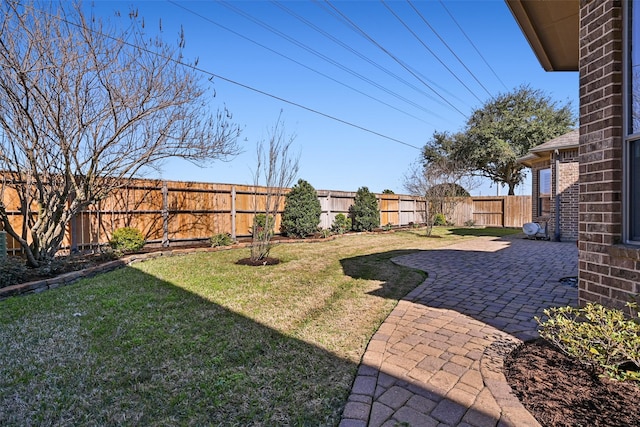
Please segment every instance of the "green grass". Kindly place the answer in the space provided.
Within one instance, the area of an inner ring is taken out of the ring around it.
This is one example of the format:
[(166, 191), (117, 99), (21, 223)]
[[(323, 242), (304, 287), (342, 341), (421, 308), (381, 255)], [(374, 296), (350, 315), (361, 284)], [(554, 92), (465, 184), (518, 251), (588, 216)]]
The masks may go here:
[(424, 280), (426, 274), (391, 263), (391, 257), (471, 238), (441, 227), (433, 232), (444, 238), (427, 240), (417, 231), (349, 236), (322, 243), (279, 245), (271, 253), (283, 261), (275, 266), (251, 267), (234, 264), (249, 254), (247, 249), (157, 259), (108, 273), (57, 290), (0, 301), (0, 425), (336, 425), (347, 398), (359, 361), (371, 336), (400, 298)]

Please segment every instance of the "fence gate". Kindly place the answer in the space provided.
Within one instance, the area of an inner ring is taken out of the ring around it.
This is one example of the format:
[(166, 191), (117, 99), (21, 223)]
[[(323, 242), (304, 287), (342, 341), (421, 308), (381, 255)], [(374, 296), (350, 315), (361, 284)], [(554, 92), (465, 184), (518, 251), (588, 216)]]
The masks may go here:
[(504, 226), (504, 199), (485, 199), (481, 200), (473, 199), (473, 219), (476, 225), (491, 226), (501, 227)]

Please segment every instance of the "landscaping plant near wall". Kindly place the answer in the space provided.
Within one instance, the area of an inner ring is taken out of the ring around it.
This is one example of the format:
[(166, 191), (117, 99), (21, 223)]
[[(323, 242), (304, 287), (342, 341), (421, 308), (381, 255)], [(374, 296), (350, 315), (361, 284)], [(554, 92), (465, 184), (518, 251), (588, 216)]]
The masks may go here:
[(540, 336), (551, 342), (565, 353), (575, 358), (581, 363), (595, 367), (600, 366), (608, 376), (614, 379), (640, 381), (640, 326), (636, 303), (628, 303), (631, 313), (630, 318), (626, 317), (623, 311), (616, 309), (611, 309), (595, 303), (590, 303), (581, 308), (567, 307), (558, 307), (545, 310), (544, 314), (549, 318), (543, 322), (536, 318), (540, 325)]
[(380, 213), (377, 200), (375, 194), (371, 193), (367, 187), (360, 187), (357, 191), (353, 204), (350, 209), (350, 212), (352, 220), (352, 229), (355, 231), (370, 231), (380, 226)]
[(282, 215), (281, 232), (287, 236), (303, 238), (313, 234), (317, 231), (322, 211), (315, 188), (305, 180), (300, 179), (285, 197), (285, 207)]

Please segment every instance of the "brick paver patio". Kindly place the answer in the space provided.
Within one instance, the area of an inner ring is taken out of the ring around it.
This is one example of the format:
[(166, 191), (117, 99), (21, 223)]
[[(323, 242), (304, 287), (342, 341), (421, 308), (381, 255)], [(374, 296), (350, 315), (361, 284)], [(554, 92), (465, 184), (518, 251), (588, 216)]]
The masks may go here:
[(419, 252), (394, 259), (397, 263), (427, 271), (428, 279), (401, 301), (381, 326), (368, 345), (342, 417), (340, 427), (379, 426), (535, 426), (539, 425), (513, 394), (502, 373), (503, 357), (524, 340), (537, 337), (535, 317), (551, 306), (576, 305), (578, 289), (560, 282), (561, 278), (577, 276), (577, 251), (575, 243), (563, 243), (527, 240), (519, 236), (503, 238), (480, 238), (439, 249)]

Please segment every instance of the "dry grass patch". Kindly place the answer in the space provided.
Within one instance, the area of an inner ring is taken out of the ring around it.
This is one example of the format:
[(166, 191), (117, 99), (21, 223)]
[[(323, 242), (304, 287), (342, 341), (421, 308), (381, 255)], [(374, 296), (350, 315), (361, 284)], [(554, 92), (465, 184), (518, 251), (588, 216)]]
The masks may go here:
[(371, 336), (400, 298), (424, 280), (426, 274), (393, 264), (391, 258), (404, 253), (446, 245), (454, 240), (474, 238), (452, 234), (441, 228), (442, 239), (426, 239), (417, 232), (351, 236), (316, 244), (279, 245), (271, 253), (283, 261), (278, 265), (261, 267), (237, 266), (235, 262), (246, 255), (246, 249), (158, 259), (102, 275), (58, 290), (0, 302), (0, 425), (111, 425), (115, 424), (170, 425), (337, 425), (360, 359)]

